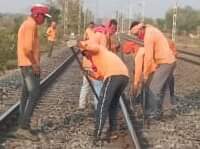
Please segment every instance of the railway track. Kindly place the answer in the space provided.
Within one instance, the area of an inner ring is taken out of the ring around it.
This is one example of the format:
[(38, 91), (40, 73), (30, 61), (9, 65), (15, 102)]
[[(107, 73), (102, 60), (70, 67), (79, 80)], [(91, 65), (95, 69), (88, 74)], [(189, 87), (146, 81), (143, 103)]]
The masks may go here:
[[(40, 82), (41, 88), (41, 92), (42, 92), (54, 81), (57, 76), (61, 74), (68, 65), (74, 60), (74, 56), (73, 55), (69, 57), (53, 71), (46, 77)], [(18, 101), (5, 112), (0, 116), (0, 123), (1, 127), (3, 124), (3, 129), (5, 129), (5, 127), (10, 127), (9, 126), (10, 120), (9, 123), (5, 122), (13, 116), (12, 114), (14, 114), (16, 116), (19, 106), (20, 102)], [(6, 123), (6, 126), (5, 125)]]
[[(81, 76), (79, 72), (81, 71), (78, 68), (76, 63), (71, 66), (70, 68), (64, 69), (63, 66), (67, 67), (74, 57), (71, 57), (66, 60), (55, 70), (44, 79), (41, 82), (42, 95), (40, 101), (36, 107), (35, 111), (33, 114), (31, 126), (36, 130), (40, 130), (39, 131), (40, 142), (31, 142), (28, 140), (21, 140), (17, 138), (12, 139), (6, 138), (1, 140), (8, 140), (3, 143), (3, 147), (8, 148), (13, 148), (16, 146), (25, 147), (27, 142), (31, 143), (32, 147), (44, 148), (48, 148), (50, 144), (51, 148), (65, 148), (69, 149), (82, 148), (93, 149), (94, 147), (92, 144), (92, 136), (88, 135), (88, 133), (91, 134), (93, 126), (94, 117), (89, 115), (95, 111), (87, 111), (85, 112), (81, 111), (77, 111), (79, 91)], [(11, 122), (16, 121), (16, 115), (19, 105), (19, 101), (9, 109), (9, 110), (0, 117), (0, 127), (5, 131), (8, 127), (12, 127), (17, 124)], [(133, 143), (128, 135), (124, 136), (127, 140), (122, 141), (123, 139), (122, 135), (120, 140), (114, 143), (105, 144), (103, 148), (107, 149), (119, 147), (117, 148), (122, 149), (122, 143), (126, 142), (125, 146), (127, 149), (133, 147)], [(75, 135), (79, 134), (83, 136), (78, 139), (81, 142), (77, 143), (77, 139), (74, 141), (75, 136), (66, 135), (71, 132), (71, 135)], [(63, 70), (64, 72), (58, 80), (55, 76), (59, 75)], [(81, 132), (79, 127), (83, 126), (84, 132)], [(4, 134), (0, 135), (2, 137), (6, 136), (5, 132)], [(50, 86), (50, 85), (54, 79), (54, 83)], [(11, 115), (15, 115), (15, 116), (11, 117)], [(118, 146), (115, 146), (117, 142)], [(90, 127), (85, 128), (89, 125)], [(72, 142), (75, 141), (76, 143)], [(67, 104), (64, 103), (67, 102)]]
[[(33, 114), (31, 126), (35, 129), (39, 131), (37, 133), (40, 139), (39, 141), (33, 142), (29, 140), (22, 140), (18, 138), (6, 138), (0, 139), (2, 146), (0, 146), (7, 149), (14, 148), (18, 148), (22, 149), (28, 148), (32, 149), (38, 148), (44, 149), (48, 148), (57, 149), (93, 149), (96, 147), (92, 146), (92, 136), (94, 119), (93, 110), (94, 109), (90, 108), (86, 109), (86, 111), (81, 111), (77, 110), (78, 104), (79, 88), (81, 84), (81, 75), (77, 63), (73, 63), (70, 67), (68, 60), (73, 61), (71, 57), (62, 64), (66, 62), (65, 66), (70, 68), (64, 69), (60, 64), (60, 68), (51, 73), (48, 77), (41, 81), (42, 91), (43, 93), (34, 113)], [(105, 149), (128, 149), (135, 148), (133, 143), (127, 132), (127, 127), (124, 122), (121, 112), (121, 115), (119, 119), (121, 128), (121, 134), (118, 140), (115, 140), (110, 143), (106, 143), (100, 148)], [(16, 120), (16, 116), (8, 121), (6, 115), (9, 115), (16, 111), (20, 103), (16, 103), (11, 109), (10, 107), (8, 114), (3, 114), (0, 118), (0, 128), (4, 123), (3, 129), (7, 129), (5, 128), (16, 124), (10, 123)], [(148, 143), (145, 143), (145, 137), (143, 136), (138, 138), (139, 141), (143, 142), (142, 148), (148, 148)], [(137, 131), (139, 133), (145, 131), (141, 127), (140, 122), (134, 121), (136, 125)], [(61, 76), (57, 80), (57, 75), (61, 74), (63, 72)], [(52, 83), (51, 85), (48, 83)]]
[[(183, 50), (179, 50), (179, 49), (177, 50), (178, 54), (177, 58), (180, 60), (191, 63), (195, 65), (198, 65), (199, 67), (200, 63), (200, 55), (195, 53), (190, 52)], [(127, 40), (132, 41), (142, 46), (144, 45), (143, 41), (140, 40), (126, 34), (122, 33), (120, 33), (119, 36), (120, 41), (124, 42), (122, 41)]]
[(177, 50), (178, 52), (178, 56), (176, 57), (180, 60), (191, 63), (195, 65), (200, 66), (200, 55), (198, 54), (193, 53), (186, 51), (181, 50)]
[[(21, 89), (22, 85), (20, 70), (18, 69), (16, 69), (16, 70), (8, 72), (6, 75), (0, 77), (0, 115), (10, 108), (13, 105), (17, 102), (18, 98), (15, 97), (20, 97), (21, 93)], [(49, 58), (45, 56), (47, 55), (43, 55), (41, 59), (41, 66), (42, 70), (41, 75), (41, 79), (43, 79), (50, 73), (61, 63), (62, 63), (70, 52), (67, 50), (63, 48), (58, 50), (55, 49), (53, 57)]]

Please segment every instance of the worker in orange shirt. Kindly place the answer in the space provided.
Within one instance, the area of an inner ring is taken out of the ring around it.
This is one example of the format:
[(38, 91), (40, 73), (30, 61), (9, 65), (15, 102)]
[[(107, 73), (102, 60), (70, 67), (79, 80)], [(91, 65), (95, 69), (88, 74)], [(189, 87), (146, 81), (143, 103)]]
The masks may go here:
[(108, 49), (114, 53), (116, 53), (118, 50), (120, 46), (120, 44), (116, 42), (115, 43), (114, 37), (117, 30), (117, 21), (115, 19), (111, 19), (107, 24), (98, 26), (97, 27), (96, 26), (94, 30), (96, 34), (96, 39), (97, 37), (98, 43), (99, 41), (101, 45), (105, 45)]
[(119, 101), (119, 99), (127, 84), (129, 79), (128, 70), (126, 66), (119, 57), (110, 51), (103, 45), (99, 44), (97, 40), (93, 39), (90, 40), (86, 41), (81, 41), (80, 44), (80, 48), (81, 48), (83, 52), (88, 52), (88, 53), (93, 56), (91, 57), (93, 62), (96, 67), (96, 69), (101, 75), (103, 79), (103, 86), (101, 90), (100, 96), (100, 100), (98, 103), (96, 113), (95, 137), (94, 143), (95, 143), (100, 140), (101, 134), (107, 117), (109, 114), (109, 122), (110, 126), (108, 131), (111, 136), (116, 129), (116, 120), (117, 108)]
[[(144, 51), (145, 49), (139, 45), (132, 41), (127, 41), (125, 42), (124, 42), (122, 47), (123, 53), (128, 54), (133, 54), (135, 67), (134, 71), (133, 88), (133, 95), (134, 97), (138, 96), (138, 93), (139, 89), (142, 85), (141, 86), (142, 82), (143, 69), (144, 57)], [(166, 98), (170, 100), (170, 102), (172, 105), (176, 105), (176, 99), (174, 93), (174, 76), (172, 75), (169, 80), (169, 88), (166, 89), (167, 93)], [(172, 40), (168, 39), (169, 46), (175, 56), (177, 55), (176, 49), (176, 45), (175, 44)], [(150, 75), (151, 77), (156, 69), (157, 65), (154, 63), (152, 63), (152, 66), (150, 70)], [(164, 98), (163, 101), (165, 100)]]
[[(103, 26), (102, 25), (98, 26), (95, 27), (95, 26), (94, 22), (90, 22), (90, 23), (85, 32), (83, 38), (84, 40), (93, 39), (97, 41), (98, 41), (98, 43), (109, 48), (112, 48), (113, 50), (110, 51), (112, 51), (115, 49), (116, 49), (116, 47), (114, 43), (111, 43), (111, 38), (115, 33), (117, 29), (117, 22), (115, 19), (111, 19), (107, 25)], [(79, 102), (79, 109), (85, 109), (86, 103), (86, 99), (90, 89), (89, 84), (84, 76), (83, 77), (83, 82), (80, 93)], [(101, 87), (102, 87), (102, 82), (103, 81), (99, 80), (92, 79), (92, 82), (97, 93), (99, 95)], [(85, 69), (86, 70), (92, 70), (91, 67), (91, 62), (84, 57), (83, 58), (83, 66)], [(97, 100), (95, 97), (94, 104), (96, 108), (96, 106)]]
[(56, 41), (57, 31), (56, 26), (56, 22), (54, 21), (52, 21), (50, 26), (48, 28), (46, 33), (47, 35), (49, 47), (48, 57), (51, 57), (52, 55), (53, 49)]
[[(128, 41), (124, 43), (123, 44), (122, 49), (125, 54), (131, 54), (133, 55), (134, 63), (134, 73), (133, 71), (134, 76), (133, 83), (132, 82), (133, 95), (134, 97), (138, 96), (138, 92), (141, 86), (142, 86), (143, 74), (144, 55), (145, 51), (144, 47), (140, 46), (132, 41)], [(154, 71), (155, 71), (157, 66), (155, 65), (157, 64), (153, 63), (152, 64), (149, 74), (152, 75)]]
[(164, 94), (163, 91), (164, 89), (166, 92), (166, 89), (169, 83), (171, 75), (172, 75), (175, 67), (176, 59), (171, 49), (170, 48), (167, 40), (162, 32), (156, 28), (150, 25), (145, 25), (142, 23), (136, 21), (131, 24), (131, 33), (134, 34), (144, 41), (144, 49), (145, 47), (144, 54), (144, 78), (146, 82), (147, 80), (150, 75), (152, 63), (154, 63), (158, 66), (152, 77), (150, 84), (149, 83), (148, 104), (149, 104), (146, 110), (146, 116), (150, 119), (160, 119)]
[(30, 119), (35, 105), (37, 100), (38, 100), (40, 93), (40, 51), (38, 33), (37, 31), (38, 25), (42, 25), (44, 23), (45, 17), (51, 17), (48, 13), (48, 7), (44, 5), (40, 4), (37, 4), (32, 6), (31, 10), (31, 14), (22, 24), (19, 29), (18, 34), (17, 51), (18, 65), (20, 69), (22, 74), (23, 84), (23, 88), (22, 95), (20, 103), (20, 118), (19, 125), (21, 127), (17, 130), (16, 135), (33, 140), (38, 139), (29, 131), (30, 127)]
[[(90, 86), (85, 76), (83, 76), (83, 81), (82, 86), (80, 91), (79, 102), (79, 109), (81, 109), (81, 110), (86, 108), (86, 101), (88, 100), (86, 100), (90, 90)], [(95, 25), (94, 22), (90, 22), (84, 34), (83, 39), (83, 40), (87, 40), (93, 38), (94, 38), (95, 34), (94, 29)], [(98, 96), (100, 95), (100, 91), (102, 86), (102, 79), (101, 81), (98, 77), (98, 79), (94, 77), (90, 77), (91, 81)], [(83, 57), (83, 61), (82, 65), (85, 71), (90, 72), (92, 72), (93, 71), (92, 66), (91, 60), (90, 60), (85, 57)], [(94, 97), (94, 106), (96, 110), (97, 104), (97, 100), (95, 96)]]

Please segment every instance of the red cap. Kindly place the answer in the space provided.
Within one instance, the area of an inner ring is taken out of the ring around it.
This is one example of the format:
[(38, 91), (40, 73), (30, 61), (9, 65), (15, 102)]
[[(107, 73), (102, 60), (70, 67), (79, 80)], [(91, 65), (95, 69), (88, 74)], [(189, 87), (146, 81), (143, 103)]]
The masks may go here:
[(51, 15), (48, 14), (49, 9), (48, 6), (41, 4), (37, 4), (33, 5), (31, 9), (31, 13), (34, 15), (40, 14), (44, 14), (45, 16), (51, 18)]

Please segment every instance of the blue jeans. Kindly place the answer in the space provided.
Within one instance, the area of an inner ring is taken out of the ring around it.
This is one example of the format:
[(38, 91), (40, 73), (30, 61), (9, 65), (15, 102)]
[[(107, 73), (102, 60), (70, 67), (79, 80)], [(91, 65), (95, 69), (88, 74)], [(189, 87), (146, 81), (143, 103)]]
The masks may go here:
[(29, 128), (30, 124), (29, 125), (30, 121), (33, 111), (34, 107), (36, 104), (36, 102), (40, 95), (40, 76), (33, 73), (31, 65), (29, 68), (29, 66), (27, 67), (20, 67), (23, 81), (22, 98), (21, 96), (20, 107), (20, 122), (19, 124), (21, 128)]
[[(96, 93), (97, 93), (98, 97), (100, 97), (100, 95), (101, 89), (103, 85), (103, 81), (97, 80), (92, 80), (92, 83)], [(94, 94), (94, 106), (96, 110), (97, 108), (98, 100), (96, 98)]]

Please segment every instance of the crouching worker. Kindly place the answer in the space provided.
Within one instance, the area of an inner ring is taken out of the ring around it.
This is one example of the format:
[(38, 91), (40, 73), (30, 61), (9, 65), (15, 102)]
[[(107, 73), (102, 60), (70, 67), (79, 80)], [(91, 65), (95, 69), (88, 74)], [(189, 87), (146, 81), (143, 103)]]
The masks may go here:
[[(134, 102), (139, 103), (140, 103), (144, 102), (142, 96), (142, 91), (144, 88), (147, 89), (151, 79), (151, 77), (148, 78), (148, 81), (144, 83), (143, 67), (144, 65), (144, 47), (142, 47), (132, 41), (127, 41), (123, 43), (122, 47), (123, 53), (128, 54), (132, 54), (134, 63), (133, 79), (132, 86), (132, 93), (134, 101)], [(156, 69), (156, 64), (152, 62), (152, 65), (150, 69), (149, 68), (150, 74), (149, 72), (150, 76), (152, 76), (154, 72)], [(145, 105), (145, 109), (144, 109), (145, 111), (147, 106), (148, 107), (149, 106), (149, 102), (145, 99), (146, 103)], [(148, 90), (145, 90), (146, 94), (148, 94)]]
[(131, 24), (131, 33), (134, 34), (141, 39), (144, 40), (144, 68), (143, 72), (144, 74), (144, 78), (147, 82), (147, 80), (150, 76), (150, 71), (152, 64), (152, 62), (156, 63), (157, 67), (153, 75), (149, 85), (148, 97), (148, 101), (150, 104), (147, 109), (146, 112), (146, 116), (150, 119), (154, 119), (159, 120), (162, 113), (162, 109), (163, 101), (167, 92), (168, 89), (169, 91), (169, 83), (171, 79), (171, 77), (175, 68), (175, 64), (176, 60), (173, 52), (171, 48), (170, 50), (169, 44), (166, 38), (162, 32), (156, 28), (150, 25), (145, 25), (142, 23), (136, 21)]
[(26, 138), (33, 140), (37, 139), (30, 131), (30, 121), (34, 107), (39, 97), (40, 91), (40, 57), (39, 40), (37, 31), (38, 25), (42, 25), (44, 22), (46, 16), (50, 16), (46, 13), (48, 13), (48, 7), (44, 5), (39, 4), (32, 6), (31, 12), (31, 16), (28, 17), (22, 24), (19, 29), (18, 34), (18, 45), (17, 49), (18, 65), (22, 73), (23, 87), (22, 95), (20, 103), (20, 121), (19, 126), (21, 127), (17, 130), (16, 135), (21, 137)]
[[(102, 81), (100, 76), (94, 76), (99, 74), (96, 71), (95, 66), (93, 64), (90, 54), (89, 55), (85, 54), (82, 61), (82, 66), (86, 72), (89, 72), (88, 75), (95, 73), (96, 74), (92, 76), (90, 76), (90, 79), (94, 87), (95, 91), (97, 94), (98, 97), (100, 95), (100, 91), (102, 86)], [(88, 81), (87, 80), (85, 76), (83, 76), (83, 81), (82, 86), (80, 91), (79, 102), (79, 109), (83, 110), (84, 109), (86, 108), (87, 98), (88, 95), (90, 90), (90, 86)], [(94, 29), (95, 25), (94, 22), (90, 22), (90, 23), (84, 34), (83, 40), (87, 40), (93, 38), (95, 36)], [(95, 96), (94, 97), (94, 106), (96, 110), (97, 104), (97, 100)]]
[[(86, 54), (86, 52), (82, 55), (84, 55), (82, 65), (84, 69), (87, 74), (85, 75), (88, 75), (91, 82), (98, 97), (99, 97), (101, 88), (102, 88), (102, 77), (100, 73), (98, 72), (97, 71), (96, 67), (95, 67), (91, 58), (91, 54), (87, 52)], [(90, 88), (90, 86), (85, 76), (83, 76), (83, 84), (81, 88), (79, 100), (79, 109), (83, 110), (84, 109), (86, 108), (87, 98), (86, 98), (89, 92)], [(97, 100), (95, 94), (94, 97), (94, 108), (96, 111), (97, 107), (98, 99)]]
[[(124, 43), (123, 43), (122, 47), (123, 53), (128, 54), (132, 54), (134, 61), (134, 71), (133, 73), (134, 77), (132, 85), (132, 90), (134, 98), (138, 97), (140, 89), (142, 89), (144, 84), (142, 84), (144, 78), (143, 74), (144, 56), (145, 49), (132, 41), (128, 41)], [(152, 76), (153, 73), (156, 69), (156, 65), (153, 61), (149, 70), (150, 72), (149, 71), (150, 76)], [(150, 78), (152, 77), (149, 77), (148, 82), (148, 83), (144, 85), (148, 86), (146, 85), (150, 82)]]
[[(103, 78), (103, 86), (100, 93), (100, 100), (98, 103), (96, 113), (96, 120), (94, 136), (95, 136), (94, 142), (95, 144), (99, 141), (101, 140), (102, 129), (103, 129), (106, 119), (109, 115), (109, 132), (111, 132), (115, 131), (117, 126), (116, 121), (117, 108), (119, 101), (119, 99), (125, 88), (128, 83), (129, 78), (128, 74), (128, 70), (127, 68), (120, 58), (111, 52), (104, 46), (99, 44), (100, 43), (96, 40), (89, 40), (85, 41), (81, 41), (79, 46), (80, 46), (83, 52), (90, 53), (91, 55), (92, 60), (98, 72), (100, 72), (100, 73)], [(112, 133), (108, 134), (112, 135)]]

